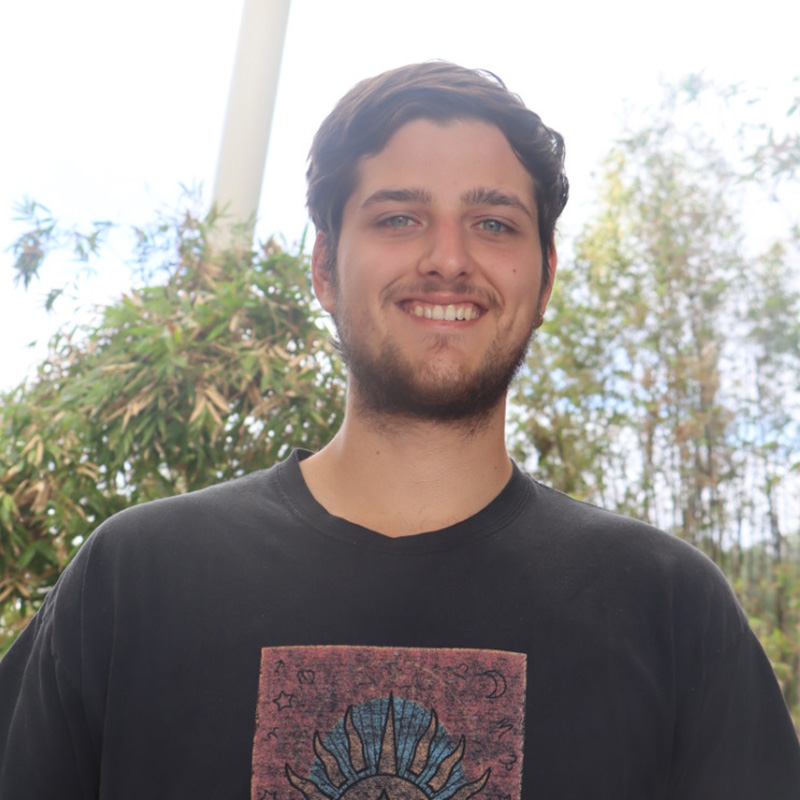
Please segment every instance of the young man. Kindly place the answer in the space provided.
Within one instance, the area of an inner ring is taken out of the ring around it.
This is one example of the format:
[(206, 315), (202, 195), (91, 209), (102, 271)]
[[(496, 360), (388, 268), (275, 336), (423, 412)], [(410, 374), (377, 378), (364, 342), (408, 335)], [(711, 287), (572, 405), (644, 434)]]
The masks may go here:
[(774, 676), (722, 574), (702, 555), (672, 536), (562, 496), (521, 473), (503, 447), (506, 390), (545, 311), (555, 273), (554, 226), (567, 198), (562, 139), (493, 77), (439, 62), (397, 69), (355, 86), (322, 125), (309, 157), (309, 207), (318, 232), (313, 257), (314, 290), (334, 320), (350, 376), (345, 423), (328, 446), (229, 484), (128, 510), (100, 526), (49, 596), (40, 613), (0, 666), (1, 796), (11, 798), (276, 798), (316, 800), (465, 800), (469, 798), (785, 799), (800, 794), (800, 749)]

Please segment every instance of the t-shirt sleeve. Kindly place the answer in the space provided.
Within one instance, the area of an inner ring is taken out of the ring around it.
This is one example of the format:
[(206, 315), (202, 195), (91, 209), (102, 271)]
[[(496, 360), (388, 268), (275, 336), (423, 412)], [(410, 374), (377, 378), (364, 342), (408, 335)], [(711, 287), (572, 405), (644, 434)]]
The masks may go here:
[(55, 797), (65, 800), (98, 797), (99, 732), (93, 724), (80, 691), (82, 626), (81, 621), (83, 574), (88, 555), (88, 544), (66, 571), (46, 599), (34, 620), (28, 625), (0, 663), (0, 797), (27, 800)]
[(758, 797), (773, 800), (797, 800), (800, 796), (800, 745), (781, 692), (769, 661), (751, 629), (746, 626), (737, 642), (685, 701), (676, 732), (670, 798), (677, 800), (708, 800), (713, 797), (728, 800), (753, 800)]

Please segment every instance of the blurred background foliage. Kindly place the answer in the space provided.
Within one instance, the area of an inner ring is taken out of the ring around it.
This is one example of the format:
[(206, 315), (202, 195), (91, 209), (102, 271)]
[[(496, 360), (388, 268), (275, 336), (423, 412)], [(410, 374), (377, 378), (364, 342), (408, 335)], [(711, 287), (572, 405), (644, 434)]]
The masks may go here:
[(797, 100), (788, 104), (786, 117), (764, 123), (758, 101), (735, 87), (720, 91), (695, 77), (667, 90), (660, 106), (638, 114), (602, 164), (596, 203), (580, 233), (566, 244), (571, 253), (561, 264), (546, 319), (515, 389), (511, 431), (512, 450), (540, 479), (573, 496), (646, 520), (704, 550), (727, 574), (772, 662), (800, 730), (800, 188), (796, 181), (800, 152)]
[[(185, 212), (174, 219), (162, 219), (137, 234), (136, 267), (149, 281), (103, 309), (95, 324), (56, 335), (35, 377), (3, 395), (0, 412), (0, 641), (5, 650), (91, 530), (105, 518), (128, 505), (199, 488), (273, 464), (297, 446), (320, 448), (342, 420), (344, 382), (312, 297), (306, 258), (285, 253), (272, 241), (251, 252), (213, 252), (208, 242), (215, 215), (204, 218)], [(42, 229), (37, 218), (47, 210), (30, 204), (30, 230)]]
[[(800, 216), (798, 100), (789, 100), (783, 118), (764, 121), (759, 99), (734, 86), (720, 89), (693, 77), (667, 90), (659, 107), (637, 112), (603, 163), (597, 182), (597, 198), (578, 234), (561, 241), (557, 284), (546, 318), (513, 391), (508, 436), (511, 451), (538, 479), (574, 496), (648, 521), (700, 547), (724, 569), (773, 665), (796, 723), (800, 727)], [(36, 375), (0, 397), (0, 651), (6, 650), (93, 527), (126, 505), (191, 490), (273, 464), (295, 447), (320, 448), (339, 426), (343, 411), (344, 377), (312, 293), (305, 255), (286, 253), (271, 240), (252, 250), (220, 252), (208, 244), (218, 219), (185, 209), (138, 231), (132, 258), (138, 286), (100, 311), (94, 323), (58, 334)], [(25, 230), (14, 245), (18, 280), (26, 287), (37, 279), (51, 249), (69, 249), (81, 265), (100, 260), (108, 223), (94, 223), (86, 232), (61, 230), (46, 208), (30, 202), (21, 211)], [(56, 303), (66, 287), (54, 287), (46, 302)]]

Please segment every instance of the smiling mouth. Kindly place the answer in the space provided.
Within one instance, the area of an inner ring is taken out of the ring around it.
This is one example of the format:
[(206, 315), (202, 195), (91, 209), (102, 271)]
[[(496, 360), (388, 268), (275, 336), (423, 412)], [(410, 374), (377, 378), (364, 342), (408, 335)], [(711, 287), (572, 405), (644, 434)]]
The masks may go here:
[(478, 306), (472, 303), (451, 304), (443, 305), (422, 303), (418, 301), (413, 301), (405, 305), (405, 310), (413, 316), (440, 321), (470, 321), (476, 319), (483, 315), (483, 310)]

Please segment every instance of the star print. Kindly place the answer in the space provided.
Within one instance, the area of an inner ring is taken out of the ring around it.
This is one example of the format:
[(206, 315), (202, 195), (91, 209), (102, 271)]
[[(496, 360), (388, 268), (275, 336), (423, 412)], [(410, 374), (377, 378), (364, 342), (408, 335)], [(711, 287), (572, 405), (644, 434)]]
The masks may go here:
[(292, 702), (294, 698), (294, 694), (288, 694), (282, 690), (281, 693), (271, 701), (276, 704), (279, 710), (283, 710), (286, 708), (292, 707)]

